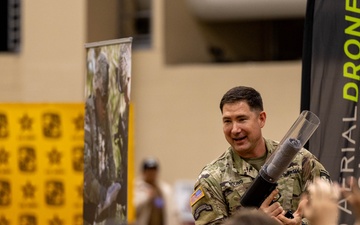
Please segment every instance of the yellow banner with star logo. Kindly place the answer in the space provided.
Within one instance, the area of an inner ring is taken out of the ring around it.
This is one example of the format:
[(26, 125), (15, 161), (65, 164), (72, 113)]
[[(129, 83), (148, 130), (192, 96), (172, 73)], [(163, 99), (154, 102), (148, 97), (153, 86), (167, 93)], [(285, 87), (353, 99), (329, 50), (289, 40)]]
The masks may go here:
[(84, 141), (84, 104), (80, 103), (60, 104), (0, 104), (0, 225), (24, 224), (29, 225), (65, 225), (69, 224), (78, 225), (83, 225), (83, 163)]

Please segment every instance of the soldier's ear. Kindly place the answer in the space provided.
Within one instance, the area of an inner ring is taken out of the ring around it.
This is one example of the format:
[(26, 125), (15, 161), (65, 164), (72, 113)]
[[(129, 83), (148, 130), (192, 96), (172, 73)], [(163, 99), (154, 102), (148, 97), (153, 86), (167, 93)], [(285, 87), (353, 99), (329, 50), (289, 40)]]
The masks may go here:
[(261, 111), (259, 114), (259, 125), (262, 129), (265, 125), (266, 119), (266, 112), (265, 111)]

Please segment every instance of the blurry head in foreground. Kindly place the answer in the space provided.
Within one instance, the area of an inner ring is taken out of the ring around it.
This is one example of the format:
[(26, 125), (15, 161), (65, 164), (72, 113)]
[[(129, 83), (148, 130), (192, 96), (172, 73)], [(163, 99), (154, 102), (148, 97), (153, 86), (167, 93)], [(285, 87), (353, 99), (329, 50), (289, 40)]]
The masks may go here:
[(276, 220), (272, 218), (271, 217), (260, 210), (249, 208), (241, 208), (238, 213), (235, 214), (224, 222), (223, 225), (280, 225), (280, 223)]
[(313, 182), (308, 185), (307, 192), (301, 197), (306, 200), (301, 202), (305, 205), (303, 205), (303, 213), (305, 218), (313, 225), (321, 225), (326, 224), (330, 225), (334, 224), (338, 224), (339, 215), (338, 202), (340, 195), (340, 188), (337, 182), (331, 183), (326, 180), (319, 178), (315, 178)]

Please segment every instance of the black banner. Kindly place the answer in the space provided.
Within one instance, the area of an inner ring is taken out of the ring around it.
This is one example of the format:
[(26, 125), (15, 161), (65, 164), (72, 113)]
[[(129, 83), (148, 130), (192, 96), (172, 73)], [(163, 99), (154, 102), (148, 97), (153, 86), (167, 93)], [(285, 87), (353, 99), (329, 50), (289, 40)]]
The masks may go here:
[[(360, 1), (355, 0), (335, 1), (314, 0), (308, 1), (305, 25), (302, 80), (302, 110), (308, 109), (320, 117), (321, 124), (310, 140), (308, 149), (317, 156), (330, 173), (332, 180), (339, 182), (343, 187), (347, 187), (346, 178), (353, 175), (360, 184), (360, 144), (360, 121), (359, 97), (360, 75)], [(340, 224), (354, 224), (354, 217), (350, 207), (344, 198), (339, 201), (340, 215)]]

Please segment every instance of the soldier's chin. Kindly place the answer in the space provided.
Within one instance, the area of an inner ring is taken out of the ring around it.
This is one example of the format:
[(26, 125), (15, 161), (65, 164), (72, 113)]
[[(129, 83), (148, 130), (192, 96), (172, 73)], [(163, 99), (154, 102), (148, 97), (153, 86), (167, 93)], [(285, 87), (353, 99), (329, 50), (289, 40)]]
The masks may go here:
[(243, 141), (237, 141), (239, 142), (234, 142), (233, 147), (234, 150), (239, 153), (243, 152), (247, 152), (247, 149), (250, 147)]
[(241, 138), (233, 139), (234, 144), (235, 146), (244, 145), (246, 137)]

